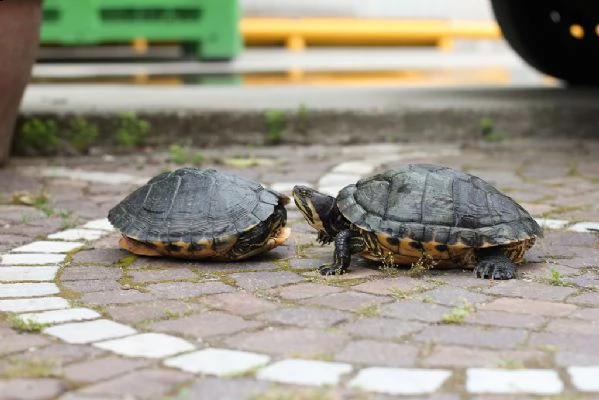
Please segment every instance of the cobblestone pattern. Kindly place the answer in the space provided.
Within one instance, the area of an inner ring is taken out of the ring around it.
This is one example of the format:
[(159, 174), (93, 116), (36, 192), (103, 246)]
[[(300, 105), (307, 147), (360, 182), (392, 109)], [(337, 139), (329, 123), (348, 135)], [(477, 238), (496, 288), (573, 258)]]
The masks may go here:
[[(548, 228), (545, 237), (530, 251), (517, 280), (498, 282), (475, 279), (469, 270), (433, 270), (421, 278), (408, 277), (405, 269), (390, 270), (356, 259), (348, 275), (322, 278), (313, 269), (330, 259), (332, 248), (316, 246), (314, 233), (291, 206), (288, 220), (294, 232), (288, 243), (259, 258), (238, 263), (204, 263), (133, 256), (117, 248), (118, 236), (104, 218), (109, 208), (148, 177), (174, 165), (165, 163), (165, 154), (154, 153), (132, 157), (92, 157), (55, 160), (41, 159), (15, 160), (10, 169), (0, 170), (2, 193), (0, 219), (0, 399), (235, 398), (280, 398), (290, 394), (299, 399), (388, 399), (398, 396), (438, 399), (482, 398), (521, 399), (543, 396), (584, 399), (598, 398), (599, 270), (599, 163), (595, 159), (597, 143), (533, 142), (457, 146), (394, 145), (254, 148), (245, 168), (232, 168), (226, 158), (248, 154), (247, 148), (206, 151), (206, 164), (233, 171), (286, 191), (296, 183), (310, 183), (332, 193), (358, 177), (398, 163), (433, 162), (467, 170), (486, 179), (519, 201)], [(34, 200), (44, 190), (49, 202)]]

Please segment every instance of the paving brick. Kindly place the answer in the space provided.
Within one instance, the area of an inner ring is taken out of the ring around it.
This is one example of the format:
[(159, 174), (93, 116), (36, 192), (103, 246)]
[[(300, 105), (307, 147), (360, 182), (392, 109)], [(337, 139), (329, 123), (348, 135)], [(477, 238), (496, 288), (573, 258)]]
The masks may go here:
[(102, 319), (100, 320), (72, 323), (46, 328), (42, 331), (46, 334), (57, 337), (67, 343), (80, 344), (88, 343), (135, 334), (136, 332), (133, 328), (107, 320)]
[(441, 344), (453, 344), (494, 348), (503, 349), (509, 349), (514, 348), (524, 342), (527, 336), (527, 332), (523, 330), (517, 330), (501, 328), (485, 329), (469, 326), (431, 326), (426, 328), (420, 333), (413, 336), (414, 340), (421, 341), (428, 341)]
[(520, 393), (543, 394), (552, 395), (562, 393), (564, 386), (556, 371), (549, 370), (532, 369), (526, 370), (512, 370), (482, 369), (472, 368), (467, 370), (466, 389), (469, 393), (495, 393), (499, 394), (512, 393)]
[(221, 376), (230, 376), (236, 374), (241, 374), (269, 363), (270, 357), (265, 355), (254, 353), (225, 349), (209, 348), (171, 358), (164, 361), (165, 365), (183, 370), (192, 373), (198, 373)]
[(517, 363), (523, 365), (531, 365), (548, 364), (547, 355), (541, 351), (525, 350), (491, 350), (478, 348), (446, 345), (437, 345), (432, 351), (422, 362), (423, 365), (433, 367), (461, 368), (462, 367), (509, 367), (510, 364)]
[(274, 310), (261, 314), (257, 315), (256, 318), (262, 320), (274, 323), (278, 323), (288, 325), (294, 325), (300, 327), (307, 327), (324, 328), (329, 327), (351, 318), (352, 314), (345, 311), (313, 308), (312, 307), (291, 307)]
[(543, 331), (547, 332), (565, 334), (595, 335), (599, 335), (599, 321), (585, 321), (563, 318), (565, 319), (559, 319), (551, 320), (547, 325)]
[(48, 234), (48, 239), (56, 239), (70, 241), (77, 241), (81, 240), (86, 241), (92, 241), (98, 239), (106, 234), (106, 232), (101, 230), (81, 229), (69, 229), (49, 235)]
[(104, 219), (92, 220), (83, 225), (84, 228), (93, 229), (97, 229), (101, 230), (112, 231), (115, 229), (105, 217)]
[(183, 383), (189, 380), (192, 376), (183, 372), (164, 369), (146, 369), (129, 373), (110, 380), (101, 382), (93, 385), (85, 387), (78, 392), (84, 394), (107, 395), (121, 396), (125, 393), (130, 396), (137, 399), (151, 399), (162, 398), (174, 388)]
[(202, 295), (218, 293), (231, 292), (236, 291), (232, 287), (221, 282), (205, 282), (201, 283), (189, 282), (170, 282), (166, 283), (159, 283), (145, 286), (148, 290), (159, 298), (176, 299), (200, 296)]
[(506, 281), (502, 281), (484, 291), (486, 293), (511, 297), (523, 297), (521, 298), (549, 301), (563, 301), (569, 296), (576, 292), (576, 288), (561, 287), (533, 282), (528, 282), (516, 279)]
[(58, 270), (58, 267), (52, 266), (27, 267), (23, 266), (17, 267), (6, 266), (0, 268), (0, 282), (12, 282), (35, 281), (50, 281), (54, 280)]
[(200, 301), (208, 306), (226, 311), (230, 313), (243, 316), (247, 316), (261, 312), (269, 311), (278, 308), (280, 304), (273, 303), (248, 293), (240, 291), (238, 291), (231, 293), (225, 293), (202, 297)]
[(10, 283), (4, 284), (0, 283), (0, 298), (7, 298), (30, 297), (46, 296), (56, 294), (60, 291), (56, 284), (52, 283)]
[(101, 292), (118, 290), (122, 290), (122, 285), (115, 280), (109, 279), (94, 279), (92, 280), (84, 280), (62, 281), (61, 286), (69, 290), (76, 292), (84, 293)]
[(272, 327), (257, 332), (245, 333), (230, 337), (226, 341), (227, 346), (238, 349), (263, 353), (288, 356), (303, 357), (331, 354), (341, 349), (348, 340), (347, 336), (342, 334), (308, 329), (303, 329)]
[(120, 376), (134, 370), (146, 367), (151, 362), (141, 359), (130, 359), (113, 356), (109, 356), (98, 359), (87, 360), (67, 366), (63, 370), (63, 376), (67, 379), (72, 381), (89, 383), (102, 381), (114, 377)]
[(569, 318), (575, 318), (593, 321), (595, 321), (599, 320), (599, 309), (595, 308), (580, 308), (582, 309), (578, 309), (571, 314), (570, 313)]
[(334, 293), (327, 295), (303, 300), (302, 303), (312, 305), (319, 305), (344, 310), (355, 311), (369, 306), (378, 305), (390, 301), (389, 298), (382, 297), (360, 292), (344, 292), (342, 293)]
[(84, 245), (79, 242), (53, 241), (36, 241), (23, 246), (12, 249), (12, 253), (66, 253), (81, 247)]
[(380, 366), (398, 367), (403, 366), (415, 366), (419, 352), (419, 347), (406, 344), (401, 344), (371, 340), (359, 340), (350, 342), (340, 351), (335, 355), (334, 360), (352, 363)]
[(101, 317), (100, 314), (93, 310), (85, 308), (70, 308), (62, 310), (57, 310), (34, 313), (20, 314), (19, 317), (21, 320), (35, 322), (42, 324), (51, 324), (75, 321), (79, 321), (96, 319)]
[(186, 315), (192, 313), (196, 313), (201, 311), (205, 308), (199, 304), (191, 303), (187, 303), (175, 300), (153, 300), (137, 304), (119, 305), (107, 305), (106, 309), (112, 318), (123, 323), (134, 324), (142, 321), (169, 318)]
[(568, 373), (572, 381), (573, 386), (579, 391), (584, 392), (599, 392), (599, 382), (596, 377), (599, 376), (599, 367), (596, 366), (592, 367), (582, 367), (574, 366), (568, 368)]
[(73, 280), (77, 281), (82, 280), (106, 280), (110, 279), (117, 280), (122, 276), (122, 271), (120, 268), (95, 266), (68, 266), (62, 271), (61, 278), (62, 281), (68, 281)]
[(47, 340), (43, 343), (50, 343), (50, 344), (38, 347), (31, 347), (27, 349), (27, 352), (11, 356), (12, 357), (18, 357), (31, 355), (41, 359), (55, 360), (58, 365), (64, 365), (85, 360), (91, 360), (105, 355), (105, 351), (86, 345), (82, 345), (70, 344), (59, 341), (49, 342), (48, 338), (40, 335), (38, 335), (37, 337)]
[(599, 352), (593, 349), (591, 351), (583, 349), (579, 349), (578, 351), (557, 351), (554, 356), (556, 365), (560, 367), (575, 366), (595, 366), (599, 365)]
[(232, 278), (235, 279), (238, 286), (250, 291), (265, 289), (287, 284), (300, 282), (304, 280), (304, 278), (294, 273), (286, 271), (279, 271), (277, 272), (258, 272), (236, 273), (228, 275)]
[(570, 303), (581, 304), (591, 306), (599, 306), (599, 292), (588, 292), (579, 295), (570, 297), (567, 301)]
[(361, 370), (356, 377), (349, 382), (349, 386), (363, 390), (396, 395), (421, 395), (435, 392), (440, 388), (451, 375), (451, 371), (443, 370), (409, 369), (392, 368), (372, 367)]
[(229, 334), (248, 329), (253, 329), (262, 325), (258, 322), (245, 320), (239, 316), (235, 316), (219, 312), (207, 312), (205, 313), (164, 321), (154, 323), (150, 325), (150, 329), (165, 332), (169, 332), (192, 336), (198, 338), (204, 338), (217, 335)]
[(39, 254), (35, 253), (33, 254), (8, 254), (0, 255), (0, 265), (55, 265), (64, 261), (67, 255), (61, 254)]
[(381, 306), (381, 315), (383, 316), (401, 319), (422, 321), (427, 322), (436, 322), (441, 321), (442, 317), (451, 311), (450, 307), (434, 304), (425, 303), (415, 300), (402, 300)]
[(591, 335), (569, 334), (547, 333), (538, 333), (534, 332), (530, 335), (528, 343), (532, 346), (547, 347), (553, 348), (558, 351), (563, 350), (572, 350), (580, 352), (587, 352), (591, 354), (596, 353), (595, 348), (596, 348), (593, 341), (595, 338)]
[(400, 324), (396, 319), (378, 318), (361, 318), (354, 322), (337, 326), (340, 330), (354, 336), (366, 338), (391, 339), (398, 339), (404, 336), (409, 335), (422, 330), (428, 325), (420, 322), (410, 321), (402, 321)]
[(256, 373), (259, 379), (285, 383), (317, 386), (332, 385), (336, 385), (340, 380), (343, 375), (352, 371), (352, 365), (342, 363), (308, 360), (289, 359), (274, 363)]
[(392, 290), (397, 290), (397, 289), (408, 292), (417, 290), (422, 292), (422, 289), (431, 289), (435, 286), (420, 279), (411, 278), (406, 276), (399, 277), (379, 279), (370, 281), (354, 286), (353, 289), (358, 291), (381, 295), (389, 295)]
[(131, 289), (129, 290), (113, 290), (102, 292), (98, 292), (86, 293), (81, 297), (81, 301), (88, 304), (95, 305), (125, 304), (135, 303), (154, 300), (155, 296), (149, 293), (144, 293)]
[(461, 305), (465, 302), (470, 303), (475, 305), (489, 301), (489, 296), (460, 288), (449, 286), (444, 286), (439, 288), (426, 292), (426, 296), (432, 299), (433, 302), (452, 307)]
[(0, 356), (19, 352), (37, 347), (41, 347), (51, 342), (48, 338), (42, 336), (29, 334), (24, 334), (22, 335), (16, 335), (4, 336), (0, 338)]
[[(109, 265), (116, 264), (121, 259), (127, 256), (129, 253), (122, 249), (116, 248), (116, 242), (115, 240), (113, 248), (103, 249), (105, 248), (99, 248), (83, 249), (74, 254), (72, 258), (72, 265)], [(97, 241), (93, 243), (95, 247), (98, 243)]]
[(9, 312), (25, 312), (40, 311), (60, 309), (68, 308), (69, 304), (67, 300), (59, 297), (37, 297), (39, 298), (16, 299), (0, 300), (0, 311)]
[(344, 290), (341, 288), (308, 282), (272, 289), (271, 293), (288, 300), (297, 300), (326, 295), (327, 294), (338, 293)]
[(206, 377), (191, 385), (186, 391), (188, 399), (195, 399), (250, 400), (257, 398), (260, 394), (268, 389), (271, 384), (267, 382), (246, 378), (226, 378)]
[(196, 349), (193, 345), (180, 338), (158, 333), (144, 333), (136, 335), (101, 342), (93, 344), (96, 347), (114, 352), (120, 355), (131, 357), (158, 358), (163, 358), (190, 351)]
[(500, 298), (481, 306), (482, 309), (487, 310), (502, 311), (510, 313), (515, 313), (547, 316), (552, 317), (567, 316), (576, 310), (576, 306), (568, 304), (550, 302), (528, 299), (506, 298)]
[(523, 314), (517, 314), (499, 311), (489, 311), (483, 310), (481, 311), (477, 311), (466, 317), (465, 321), (468, 323), (502, 327), (517, 328), (536, 329), (545, 323), (545, 317), (539, 315)]
[(173, 268), (154, 270), (143, 270), (131, 271), (130, 274), (133, 278), (134, 282), (139, 283), (143, 283), (161, 281), (178, 280), (182, 280), (195, 278), (199, 277), (191, 269), (183, 267)]
[(51, 379), (47, 378), (43, 379), (39, 378), (37, 379), (10, 379), (6, 380), (0, 379), (0, 395), (2, 399), (31, 400), (41, 400), (54, 398), (62, 393), (67, 389), (64, 383), (58, 379)]

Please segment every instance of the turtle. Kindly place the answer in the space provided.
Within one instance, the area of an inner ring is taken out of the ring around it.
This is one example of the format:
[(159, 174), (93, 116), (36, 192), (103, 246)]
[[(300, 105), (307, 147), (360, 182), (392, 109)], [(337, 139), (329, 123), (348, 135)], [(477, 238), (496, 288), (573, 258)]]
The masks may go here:
[(271, 249), (284, 243), (290, 235), (290, 229), (286, 227), (287, 215), (285, 205), (289, 203), (290, 198), (247, 178), (209, 168), (191, 168), (187, 167), (157, 175), (126, 197), (109, 211), (108, 218), (112, 225), (121, 232), (120, 246), (134, 254), (148, 256), (166, 256), (189, 259), (210, 259), (222, 261), (233, 261), (245, 259)]
[(295, 203), (307, 222), (318, 231), (318, 241), (324, 244), (334, 242), (334, 262), (318, 267), (321, 275), (342, 274), (348, 269), (352, 254), (359, 254), (368, 259), (394, 265), (412, 264), (426, 256), (438, 268), (472, 267), (477, 278), (510, 279), (516, 277), (517, 265), (524, 261), (524, 254), (544, 232), (531, 215), (515, 201), (479, 177), (444, 166), (429, 164), (405, 164), (362, 179), (343, 188), (335, 198), (306, 186), (295, 186), (292, 192)]

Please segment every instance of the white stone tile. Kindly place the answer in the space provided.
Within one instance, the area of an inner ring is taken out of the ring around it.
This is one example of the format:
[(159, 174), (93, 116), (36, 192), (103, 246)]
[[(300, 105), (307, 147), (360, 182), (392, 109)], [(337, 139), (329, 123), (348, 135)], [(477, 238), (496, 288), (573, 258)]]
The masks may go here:
[(346, 173), (358, 175), (363, 176), (372, 173), (374, 169), (374, 166), (368, 163), (360, 161), (350, 161), (344, 162), (339, 164), (333, 168), (332, 172), (342, 173)]
[(15, 248), (11, 250), (11, 252), (18, 253), (66, 253), (75, 249), (79, 248), (83, 246), (83, 244), (79, 242), (48, 241), (36, 241), (26, 245)]
[(361, 177), (359, 174), (341, 173), (335, 173), (331, 172), (326, 174), (319, 179), (318, 184), (319, 188), (323, 187), (332, 186), (341, 186), (343, 187), (357, 182)]
[(568, 225), (569, 221), (565, 220), (555, 219), (539, 218), (535, 218), (536, 222), (543, 228), (548, 229), (561, 229)]
[(144, 333), (141, 334), (103, 342), (94, 343), (95, 347), (111, 351), (121, 355), (132, 357), (161, 358), (170, 356), (184, 352), (192, 351), (196, 348), (191, 344), (183, 339), (160, 333)]
[(297, 185), (306, 186), (311, 186), (310, 183), (304, 182), (276, 182), (269, 186), (271, 189), (281, 193), (287, 194), (287, 195), (291, 194), (293, 187)]
[(105, 219), (101, 219), (90, 221), (83, 225), (83, 228), (87, 229), (91, 229), (109, 231), (114, 231), (115, 229), (109, 221), (108, 219), (104, 218)]
[(356, 377), (349, 382), (350, 387), (359, 388), (363, 390), (396, 395), (415, 395), (432, 393), (439, 389), (451, 375), (451, 371), (438, 369), (413, 369), (372, 367), (361, 370)]
[(96, 342), (135, 334), (137, 331), (131, 327), (108, 320), (102, 319), (101, 320), (64, 324), (44, 329), (44, 333), (57, 337), (69, 343), (80, 344)]
[(60, 291), (57, 285), (53, 283), (10, 283), (4, 284), (0, 283), (0, 298), (5, 298), (12, 297), (10, 298), (23, 297), (35, 297), (52, 295), (60, 292)]
[(39, 266), (35, 267), (23, 266), (2, 266), (0, 269), (0, 282), (12, 282), (35, 281), (51, 281), (55, 279), (58, 270), (58, 266)]
[(338, 194), (346, 185), (330, 185), (326, 186), (321, 186), (319, 187), (319, 191), (325, 194), (327, 194), (331, 196), (336, 197)]
[(175, 367), (187, 372), (194, 373), (210, 374), (220, 376), (224, 376), (241, 373), (266, 364), (271, 360), (269, 356), (249, 352), (223, 349), (210, 348), (168, 359), (164, 363), (166, 366)]
[(83, 240), (90, 241), (98, 239), (107, 234), (107, 232), (102, 230), (82, 229), (70, 229), (49, 235), (48, 236), (49, 239), (72, 240)]
[(584, 392), (599, 392), (599, 366), (590, 366), (586, 367), (569, 367), (568, 370), (573, 386), (579, 391)]
[(311, 385), (315, 386), (334, 385), (338, 384), (342, 375), (351, 372), (353, 368), (350, 364), (333, 362), (328, 362), (311, 360), (289, 359), (274, 363), (259, 371), (256, 376), (260, 379), (284, 383)]
[(0, 264), (5, 265), (44, 265), (57, 264), (63, 262), (66, 258), (66, 254), (5, 254), (1, 256)]
[(67, 300), (59, 297), (39, 297), (41, 298), (18, 299), (0, 300), (0, 311), (9, 312), (26, 312), (50, 310), (69, 308), (69, 304)]
[(19, 314), (19, 318), (27, 322), (29, 321), (44, 324), (55, 324), (76, 321), (93, 320), (101, 317), (101, 314), (93, 310), (85, 308), (74, 308), (70, 309), (56, 310), (36, 313)]
[(581, 222), (573, 225), (568, 228), (569, 231), (580, 232), (599, 232), (599, 223), (595, 222)]
[(469, 393), (477, 394), (481, 393), (496, 394), (507, 394), (520, 393), (548, 395), (561, 393), (564, 387), (563, 383), (560, 379), (556, 371), (541, 369), (526, 369), (510, 370), (498, 369), (472, 368), (467, 370), (466, 384), (466, 388)]

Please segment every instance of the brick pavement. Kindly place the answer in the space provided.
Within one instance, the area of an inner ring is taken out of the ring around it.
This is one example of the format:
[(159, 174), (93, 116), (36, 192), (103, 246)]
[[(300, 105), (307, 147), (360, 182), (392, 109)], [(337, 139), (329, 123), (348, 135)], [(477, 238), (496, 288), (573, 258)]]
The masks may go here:
[[(53, 159), (16, 159), (8, 169), (0, 170), (0, 256), (0, 399), (374, 399), (407, 398), (456, 399), (599, 398), (599, 349), (595, 343), (599, 329), (599, 167), (597, 142), (519, 140), (494, 144), (476, 143), (460, 146), (444, 144), (384, 144), (336, 147), (332, 146), (206, 149), (205, 164), (231, 170), (287, 192), (294, 183), (310, 183), (332, 193), (359, 176), (402, 162), (434, 162), (466, 170), (485, 178), (520, 202), (547, 227), (546, 235), (529, 253), (517, 280), (498, 282), (475, 279), (469, 270), (432, 270), (422, 278), (408, 277), (405, 270), (378, 269), (377, 265), (356, 259), (348, 275), (322, 278), (313, 269), (331, 258), (331, 246), (317, 246), (314, 234), (295, 208), (288, 209), (293, 234), (288, 243), (258, 258), (237, 263), (207, 263), (135, 257), (117, 248), (118, 236), (104, 220), (108, 209), (136, 186), (168, 167), (166, 152)], [(243, 169), (230, 166), (231, 159), (245, 157)]]

